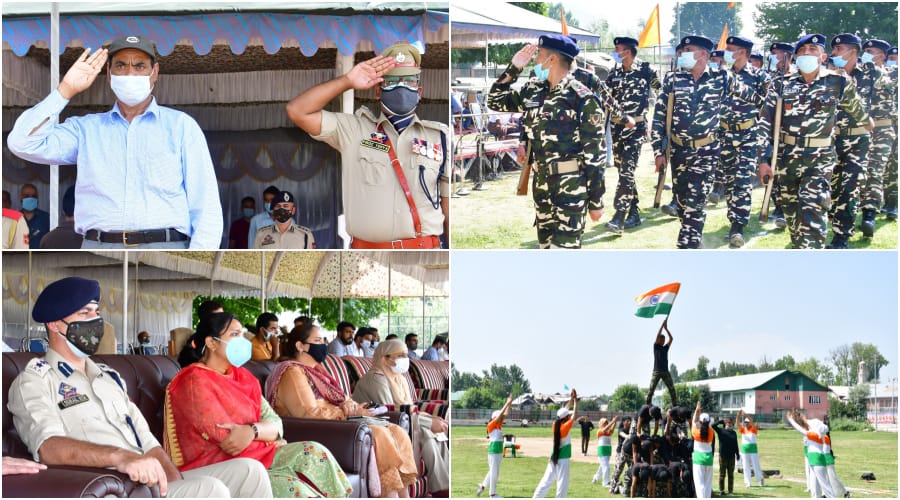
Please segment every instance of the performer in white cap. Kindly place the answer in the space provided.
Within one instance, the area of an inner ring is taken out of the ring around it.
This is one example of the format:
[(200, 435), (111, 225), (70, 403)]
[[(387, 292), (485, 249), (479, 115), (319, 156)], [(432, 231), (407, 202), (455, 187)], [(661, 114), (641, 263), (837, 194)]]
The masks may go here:
[(701, 403), (698, 401), (693, 417), (692, 436), (694, 441), (693, 456), (693, 477), (697, 498), (711, 498), (713, 473), (713, 451), (715, 434), (710, 427), (710, 416), (706, 413), (702, 413)]
[(483, 481), (478, 485), (477, 489), (476, 496), (480, 496), (488, 485), (490, 497), (497, 497), (496, 489), (503, 452), (503, 438), (502, 425), (512, 405), (512, 395), (510, 394), (501, 410), (495, 410), (491, 416), (491, 420), (487, 426), (487, 433), (489, 438), (488, 453), (488, 464), (489, 470)]
[(739, 430), (741, 437), (741, 458), (744, 474), (744, 483), (749, 489), (751, 486), (751, 476), (755, 475), (758, 480), (760, 486), (764, 486), (764, 479), (760, 465), (757, 444), (758, 427), (753, 420), (751, 416), (744, 414), (743, 410), (740, 410), (737, 415), (737, 421), (742, 422)]
[(602, 487), (609, 487), (609, 462), (612, 452), (611, 437), (620, 416), (615, 416), (611, 422), (606, 418), (601, 418), (598, 425), (598, 442), (597, 451), (599, 462), (599, 467), (593, 478), (592, 483), (596, 483), (597, 481), (602, 479)]
[[(555, 479), (557, 484), (556, 493), (556, 498), (566, 498), (569, 482), (569, 464), (571, 456), (571, 439), (569, 434), (575, 419), (575, 415), (577, 407), (577, 395), (576, 390), (572, 389), (570, 399), (566, 406), (557, 410), (557, 418), (552, 424), (553, 436), (553, 450), (544, 475), (534, 493), (533, 498), (544, 498)], [(572, 407), (571, 412), (568, 407)]]
[(817, 498), (823, 495), (827, 498), (834, 498), (833, 490), (827, 476), (825, 454), (825, 437), (828, 432), (828, 426), (816, 419), (811, 420), (807, 422), (795, 409), (793, 416), (789, 413), (785, 416), (792, 427), (805, 436), (806, 455), (816, 486), (810, 488), (812, 498)]

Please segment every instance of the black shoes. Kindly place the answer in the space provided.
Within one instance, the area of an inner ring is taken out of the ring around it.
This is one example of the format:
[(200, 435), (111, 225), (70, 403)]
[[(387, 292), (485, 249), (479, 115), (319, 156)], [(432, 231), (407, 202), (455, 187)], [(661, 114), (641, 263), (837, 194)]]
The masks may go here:
[(642, 223), (639, 213), (639, 210), (636, 204), (632, 204), (627, 216), (624, 222), (624, 229), (630, 229), (641, 225)]
[(869, 209), (864, 209), (863, 211), (862, 220), (860, 225), (860, 229), (864, 236), (869, 238), (874, 235), (875, 227), (875, 218), (876, 214), (875, 210)]
[(734, 249), (741, 248), (745, 243), (743, 233), (744, 225), (737, 223), (732, 223), (728, 238), (729, 244), (729, 248)]
[(614, 234), (618, 234), (620, 235), (624, 233), (625, 223), (625, 219), (626, 213), (623, 211), (616, 211), (616, 212), (612, 219), (606, 225), (607, 229)]

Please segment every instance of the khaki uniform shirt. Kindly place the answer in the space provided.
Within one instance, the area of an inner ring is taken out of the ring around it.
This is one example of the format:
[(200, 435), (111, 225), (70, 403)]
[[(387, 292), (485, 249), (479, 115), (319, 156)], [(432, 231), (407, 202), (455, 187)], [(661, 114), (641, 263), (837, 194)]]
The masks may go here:
[[(342, 194), (347, 230), (351, 236), (374, 242), (384, 242), (415, 237), (414, 225), (408, 202), (400, 185), (386, 149), (377, 131), (378, 124), (382, 123), (385, 132), (394, 146), (420, 217), (423, 235), (442, 235), (444, 217), (440, 205), (440, 196), (448, 196), (450, 159), (447, 151), (442, 151), (441, 130), (449, 142), (447, 125), (436, 122), (419, 120), (416, 116), (399, 136), (393, 126), (382, 113), (377, 119), (369, 109), (362, 107), (355, 114), (337, 113), (322, 111), (321, 133), (313, 138), (329, 144), (342, 154)], [(445, 173), (438, 176), (442, 165)]]
[(288, 229), (283, 233), (279, 232), (277, 224), (265, 227), (257, 231), (253, 246), (254, 249), (311, 249), (316, 248), (313, 234), (311, 230), (305, 227), (292, 223)]
[(61, 355), (50, 349), (44, 357), (32, 359), (11, 385), (8, 397), (8, 407), (13, 416), (14, 426), (36, 461), (41, 461), (38, 451), (45, 440), (51, 437), (60, 436), (101, 445), (113, 446), (141, 454), (160, 446), (139, 409), (129, 400), (123, 378), (108, 366), (86, 359), (86, 374), (74, 369)]

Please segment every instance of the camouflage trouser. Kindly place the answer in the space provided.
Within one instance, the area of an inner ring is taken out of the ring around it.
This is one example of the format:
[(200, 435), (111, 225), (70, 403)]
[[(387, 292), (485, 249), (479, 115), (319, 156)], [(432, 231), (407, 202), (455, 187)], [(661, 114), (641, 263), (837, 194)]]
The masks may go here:
[(785, 144), (780, 153), (780, 162), (777, 166), (776, 176), (777, 180), (774, 193), (778, 204), (783, 210), (794, 248), (823, 248), (827, 231), (827, 215), (831, 202), (830, 180), (834, 166), (835, 158), (831, 146), (804, 148)]
[(715, 181), (724, 183), (726, 199), (728, 207), (727, 217), (730, 222), (746, 226), (749, 220), (751, 204), (752, 179), (756, 171), (758, 152), (757, 131), (755, 126), (749, 129), (738, 131), (727, 131), (721, 145), (721, 163), (718, 170), (722, 176)]
[(835, 138), (836, 163), (831, 181), (832, 203), (829, 213), (834, 233), (849, 238), (853, 233), (853, 228), (859, 208), (860, 190), (866, 179), (866, 166), (870, 143), (870, 135), (859, 135), (857, 136), (839, 136)]
[(867, 181), (862, 196), (862, 209), (879, 210), (883, 204), (884, 193), (883, 178), (895, 136), (892, 126), (884, 126), (874, 129), (871, 138), (871, 146), (869, 152), (869, 160), (867, 164)]
[(577, 173), (546, 175), (546, 168), (540, 167), (533, 177), (532, 188), (536, 212), (535, 223), (539, 248), (549, 248), (553, 246), (564, 248), (580, 248), (584, 230), (588, 197), (585, 174)]
[(897, 130), (895, 127), (894, 132), (894, 137), (888, 163), (885, 170), (884, 183), (884, 187), (885, 205), (889, 207), (897, 207), (898, 197), (898, 151), (897, 147), (898, 143)]
[(719, 142), (716, 141), (701, 148), (684, 148), (673, 145), (672, 152), (673, 180), (673, 191), (678, 208), (681, 226), (677, 242), (677, 248), (699, 248), (702, 242), (702, 234), (706, 216), (705, 208), (707, 197), (712, 185), (711, 181), (714, 167), (718, 163), (720, 151)]
[(672, 377), (669, 371), (653, 371), (652, 374), (648, 392), (645, 403), (650, 406), (653, 394), (660, 380), (664, 382), (669, 392), (672, 402), (672, 406), (677, 406), (677, 397)]
[(618, 182), (614, 200), (614, 210), (625, 212), (629, 211), (631, 206), (638, 204), (638, 195), (635, 180), (635, 173), (641, 148), (645, 135), (641, 122), (635, 128), (630, 130), (618, 125), (613, 127), (613, 135), (614, 139), (613, 152), (615, 164), (618, 169)]
[(623, 471), (626, 472), (623, 486), (626, 496), (630, 494), (631, 480), (630, 469), (633, 464), (633, 458), (632, 453), (623, 450), (617, 453), (614, 473), (612, 479), (613, 483), (617, 483)]

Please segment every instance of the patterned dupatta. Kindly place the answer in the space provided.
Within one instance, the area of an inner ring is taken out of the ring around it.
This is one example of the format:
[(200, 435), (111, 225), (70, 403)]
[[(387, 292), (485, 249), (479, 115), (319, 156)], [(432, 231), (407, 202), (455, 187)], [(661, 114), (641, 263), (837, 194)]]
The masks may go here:
[(333, 405), (339, 406), (346, 400), (346, 396), (338, 383), (320, 364), (315, 367), (311, 367), (297, 361), (289, 360), (277, 364), (273, 372), (268, 378), (266, 384), (266, 396), (270, 405), (274, 407), (279, 382), (287, 369), (294, 366), (300, 367), (304, 372), (312, 387), (317, 399), (323, 399)]

